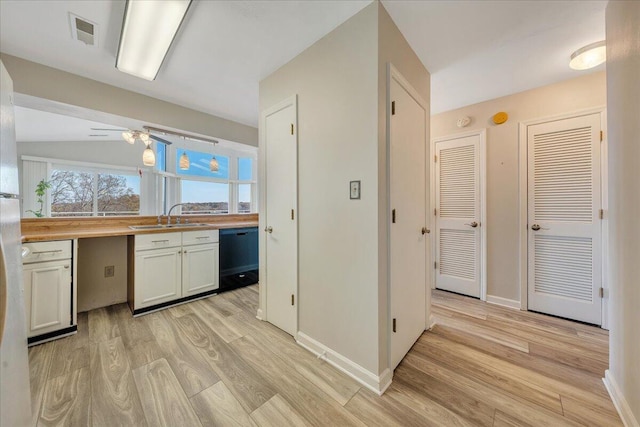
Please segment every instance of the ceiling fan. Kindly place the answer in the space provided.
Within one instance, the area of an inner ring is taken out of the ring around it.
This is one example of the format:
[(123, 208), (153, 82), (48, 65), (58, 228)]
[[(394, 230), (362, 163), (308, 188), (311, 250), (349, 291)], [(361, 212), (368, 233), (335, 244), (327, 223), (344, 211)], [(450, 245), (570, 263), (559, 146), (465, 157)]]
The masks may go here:
[[(140, 139), (146, 143), (150, 139), (168, 145), (172, 145), (172, 142), (154, 134), (154, 133), (164, 133), (157, 129), (147, 126), (143, 126), (144, 131), (139, 131), (127, 129), (113, 128), (90, 128), (94, 131), (117, 132), (121, 132), (124, 139), (131, 144), (135, 143), (135, 139)], [(125, 137), (125, 134), (129, 134), (129, 137)], [(143, 135), (147, 135), (141, 138), (139, 138)], [(135, 136), (136, 137), (132, 139), (130, 138)]]

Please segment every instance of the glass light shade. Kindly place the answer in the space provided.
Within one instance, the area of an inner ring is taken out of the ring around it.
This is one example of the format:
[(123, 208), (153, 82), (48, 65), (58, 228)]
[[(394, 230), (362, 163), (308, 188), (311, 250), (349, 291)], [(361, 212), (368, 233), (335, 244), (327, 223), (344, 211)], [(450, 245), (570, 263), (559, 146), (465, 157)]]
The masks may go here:
[(134, 144), (135, 140), (135, 138), (132, 132), (130, 131), (126, 131), (122, 133), (122, 136), (125, 141), (130, 144)]
[(575, 70), (586, 70), (598, 66), (606, 61), (606, 42), (605, 40), (590, 44), (572, 53), (569, 67)]
[(139, 134), (139, 138), (143, 141), (143, 143), (147, 144), (150, 142), (150, 138), (149, 134), (144, 132), (140, 132)]
[(210, 171), (214, 172), (218, 172), (219, 170), (219, 164), (214, 155), (211, 160), (209, 165), (210, 167)]
[(184, 170), (188, 170), (190, 167), (190, 161), (188, 156), (186, 152), (183, 152), (183, 153), (180, 158), (179, 163), (180, 169)]
[(147, 148), (144, 150), (143, 155), (143, 164), (146, 166), (154, 166), (155, 164), (155, 155), (152, 149), (147, 145)]

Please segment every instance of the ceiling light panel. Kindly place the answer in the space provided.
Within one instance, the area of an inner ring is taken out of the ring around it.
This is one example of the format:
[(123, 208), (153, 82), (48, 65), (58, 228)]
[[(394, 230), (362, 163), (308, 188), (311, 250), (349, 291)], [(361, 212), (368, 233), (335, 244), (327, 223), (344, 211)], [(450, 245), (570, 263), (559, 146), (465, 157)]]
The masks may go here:
[(121, 71), (148, 80), (155, 79), (190, 5), (192, 0), (128, 0), (126, 7), (117, 58), (116, 67)]

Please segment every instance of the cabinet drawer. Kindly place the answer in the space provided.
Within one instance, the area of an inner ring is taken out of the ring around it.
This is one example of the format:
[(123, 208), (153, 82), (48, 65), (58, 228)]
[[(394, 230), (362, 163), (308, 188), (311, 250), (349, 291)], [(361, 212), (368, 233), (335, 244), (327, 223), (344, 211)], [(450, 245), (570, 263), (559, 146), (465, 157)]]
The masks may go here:
[(182, 242), (182, 233), (178, 232), (171, 233), (160, 233), (141, 235), (135, 235), (135, 250), (146, 250), (180, 246)]
[(25, 243), (21, 246), (29, 250), (28, 254), (23, 259), (23, 264), (28, 264), (36, 262), (52, 261), (57, 260), (69, 259), (72, 257), (71, 240), (66, 240), (62, 241), (38, 242), (29, 243)]
[(198, 244), (213, 243), (217, 243), (219, 240), (219, 234), (218, 230), (198, 230), (196, 231), (187, 231), (182, 233), (182, 242), (183, 246)]

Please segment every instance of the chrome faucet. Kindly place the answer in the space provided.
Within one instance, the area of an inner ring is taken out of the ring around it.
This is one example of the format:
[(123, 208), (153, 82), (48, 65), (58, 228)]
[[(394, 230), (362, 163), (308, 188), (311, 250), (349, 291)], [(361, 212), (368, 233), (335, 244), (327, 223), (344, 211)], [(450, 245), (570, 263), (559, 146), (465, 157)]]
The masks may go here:
[(169, 209), (167, 216), (167, 224), (170, 225), (171, 225), (171, 214), (172, 210), (178, 206), (186, 205), (186, 203), (178, 203), (174, 205)]

